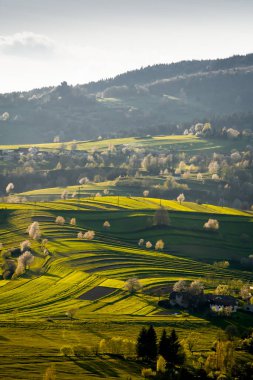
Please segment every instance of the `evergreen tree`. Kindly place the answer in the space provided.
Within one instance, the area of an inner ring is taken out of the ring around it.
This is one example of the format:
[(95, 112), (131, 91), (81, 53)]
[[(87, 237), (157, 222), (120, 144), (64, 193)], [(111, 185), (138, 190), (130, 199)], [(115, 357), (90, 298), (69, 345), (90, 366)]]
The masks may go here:
[(178, 364), (183, 364), (184, 360), (184, 355), (175, 330), (174, 328), (171, 332), (170, 336), (167, 338), (167, 342), (166, 357), (164, 357), (167, 363), (167, 368), (173, 367)]
[(146, 353), (147, 359), (152, 361), (156, 360), (157, 356), (157, 335), (153, 326), (151, 324), (147, 332), (146, 349)]
[(137, 339), (136, 351), (138, 359), (139, 358), (145, 358), (147, 355), (147, 331), (145, 327), (144, 326), (141, 330)]
[(164, 358), (166, 357), (167, 341), (168, 337), (167, 339), (167, 334), (165, 329), (164, 328), (159, 342), (159, 344), (158, 351), (159, 355), (163, 356)]
[(166, 361), (166, 368), (169, 369), (173, 368), (174, 366), (179, 364), (183, 364), (185, 357), (177, 335), (175, 330), (174, 329), (172, 330), (170, 335), (168, 337), (166, 331), (164, 328), (161, 338), (159, 342), (158, 352)]

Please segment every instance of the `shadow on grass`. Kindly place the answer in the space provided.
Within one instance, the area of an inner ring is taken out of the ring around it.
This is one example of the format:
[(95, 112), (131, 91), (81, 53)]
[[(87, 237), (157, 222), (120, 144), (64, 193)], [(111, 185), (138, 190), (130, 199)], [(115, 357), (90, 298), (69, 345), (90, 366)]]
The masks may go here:
[(119, 377), (118, 373), (114, 370), (113, 366), (112, 362), (111, 364), (108, 360), (103, 360), (99, 358), (94, 358), (96, 359), (89, 358), (89, 360), (85, 361), (79, 360), (74, 357), (69, 357), (69, 358), (73, 363), (86, 371), (99, 376), (101, 378), (105, 378), (109, 376), (115, 377)]
[(6, 341), (4, 342), (11, 340), (9, 339), (4, 336), (1, 336), (0, 334), (0, 341)]

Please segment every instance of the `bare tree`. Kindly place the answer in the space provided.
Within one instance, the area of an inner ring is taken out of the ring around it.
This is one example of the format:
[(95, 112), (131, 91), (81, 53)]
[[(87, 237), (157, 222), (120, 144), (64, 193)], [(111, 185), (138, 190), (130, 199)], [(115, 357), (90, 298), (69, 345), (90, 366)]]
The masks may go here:
[(80, 230), (80, 232), (78, 232), (77, 237), (79, 239), (83, 239), (83, 234)]
[(204, 289), (204, 285), (198, 280), (194, 280), (196, 281), (191, 282), (189, 289), (190, 293), (194, 295), (198, 295), (203, 294)]
[(152, 247), (152, 243), (149, 241), (147, 241), (146, 244), (146, 248), (150, 249)]
[(64, 225), (65, 221), (65, 218), (61, 216), (57, 216), (55, 220), (55, 223), (59, 225)]
[(213, 175), (212, 173), (212, 180), (218, 181), (220, 178), (218, 174), (214, 173)]
[(185, 201), (185, 197), (183, 193), (181, 193), (177, 198), (177, 200), (180, 204)]
[(10, 118), (10, 114), (8, 112), (4, 112), (1, 116), (1, 120), (4, 121), (8, 121)]
[(82, 177), (79, 181), (79, 184), (82, 185), (87, 184), (89, 181), (90, 180), (86, 177)]
[(64, 190), (61, 195), (61, 199), (67, 199), (68, 197), (68, 191), (66, 190)]
[(44, 247), (48, 244), (48, 239), (44, 238), (46, 239), (43, 239), (41, 245), (42, 243), (43, 248)]
[(220, 167), (217, 161), (212, 161), (209, 163), (208, 170), (210, 174), (217, 174), (220, 168)]
[(227, 260), (223, 261), (215, 261), (213, 264), (214, 267), (217, 268), (225, 269), (229, 267), (230, 265), (229, 261), (225, 261)]
[(176, 282), (173, 287), (173, 291), (178, 292), (187, 291), (189, 287), (188, 286), (187, 282), (184, 280), (180, 280)]
[(208, 222), (205, 223), (203, 227), (204, 229), (209, 230), (218, 230), (219, 228), (219, 222), (215, 219), (209, 219)]
[(164, 245), (165, 245), (163, 241), (163, 239), (162, 241), (161, 239), (157, 241), (155, 245), (155, 250), (163, 250), (164, 249)]
[(103, 226), (105, 229), (109, 229), (111, 226), (109, 221), (105, 221), (103, 224)]
[(30, 250), (31, 246), (31, 244), (29, 240), (26, 240), (20, 243), (20, 248), (21, 252), (25, 252), (26, 250)]
[(76, 218), (71, 218), (70, 223), (70, 225), (75, 226), (76, 226)]
[(9, 183), (6, 187), (6, 193), (9, 194), (14, 190), (14, 184), (13, 183)]
[(89, 240), (93, 240), (95, 236), (95, 231), (90, 230), (86, 232), (85, 232), (83, 236), (84, 239)]
[(140, 239), (138, 243), (139, 246), (143, 246), (144, 242), (144, 239)]
[(39, 239), (41, 235), (39, 223), (36, 221), (34, 222), (28, 227), (27, 231), (29, 235), (29, 237), (35, 240)]
[(198, 173), (196, 178), (197, 178), (198, 181), (203, 181), (203, 177), (201, 173)]
[(125, 283), (124, 288), (131, 293), (134, 293), (140, 290), (142, 287), (138, 279), (139, 278), (132, 278), (128, 279)]
[(31, 265), (34, 260), (34, 256), (32, 255), (30, 251), (27, 251), (18, 257), (16, 270), (15, 271), (14, 276), (17, 277), (23, 274), (27, 268), (28, 267)]

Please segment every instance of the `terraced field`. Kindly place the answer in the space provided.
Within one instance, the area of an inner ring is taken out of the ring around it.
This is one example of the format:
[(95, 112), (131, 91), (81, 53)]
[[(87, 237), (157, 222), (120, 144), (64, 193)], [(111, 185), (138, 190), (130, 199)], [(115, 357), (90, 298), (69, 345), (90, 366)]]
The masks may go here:
[[(37, 255), (28, 277), (14, 281), (7, 281), (0, 287), (2, 314), (8, 313), (15, 308), (24, 316), (42, 316), (63, 315), (68, 308), (77, 307), (80, 318), (86, 317), (94, 312), (109, 314), (150, 315), (158, 311), (155, 301), (143, 295), (130, 296), (123, 288), (125, 280), (132, 277), (138, 277), (145, 287), (170, 284), (181, 278), (191, 279), (213, 275), (217, 278), (233, 277), (249, 279), (252, 274), (233, 270), (216, 270), (210, 265), (214, 259), (220, 258), (222, 250), (226, 253), (231, 245), (230, 257), (249, 254), (251, 242), (242, 247), (238, 233), (238, 228), (250, 234), (253, 217), (245, 212), (208, 205), (198, 205), (187, 202), (181, 205), (172, 201), (163, 201), (162, 205), (168, 209), (171, 221), (169, 226), (158, 228), (152, 225), (152, 217), (159, 206), (158, 200), (138, 198), (132, 199), (121, 197), (118, 204), (117, 197), (99, 197), (99, 199), (61, 201), (49, 203), (38, 203), (36, 207), (29, 204), (15, 205), (4, 205), (0, 238), (6, 248), (14, 246), (26, 238), (26, 230), (31, 221), (38, 221), (44, 238), (49, 239), (48, 248), (52, 255), (50, 259), (45, 259), (40, 251), (38, 241), (32, 244)], [(154, 245), (155, 241), (161, 238), (165, 241), (165, 252), (158, 252), (139, 247), (137, 243), (140, 238), (151, 241)], [(96, 287), (104, 286), (105, 280), (108, 288), (115, 290), (98, 296), (95, 303), (79, 297)], [(219, 217), (221, 228), (218, 234), (203, 231), (203, 224), (212, 213)], [(88, 229), (96, 230), (95, 240), (90, 241), (77, 239), (77, 233)], [(64, 217), (67, 222), (63, 227), (56, 224), (55, 219), (58, 214)], [(104, 231), (103, 224), (104, 220), (110, 220), (111, 227), (109, 231)], [(77, 218), (77, 226), (71, 226), (68, 222), (71, 217)], [(26, 299), (25, 295), (32, 291), (33, 298)], [(35, 275), (42, 266), (43, 274)], [(188, 246), (188, 253), (184, 247)]]
[[(220, 281), (231, 278), (235, 279), (252, 280), (252, 272), (235, 270), (232, 265), (228, 270), (214, 268), (212, 264), (214, 260), (221, 259), (235, 260), (250, 253), (253, 241), (252, 230), (253, 217), (251, 213), (208, 205), (202, 205), (186, 202), (181, 205), (173, 201), (162, 200), (162, 205), (168, 210), (170, 221), (168, 226), (153, 226), (152, 218), (160, 203), (158, 199), (118, 197), (109, 196), (92, 199), (74, 199), (63, 201), (16, 204), (1, 204), (0, 239), (5, 249), (17, 247), (19, 243), (27, 238), (26, 229), (32, 221), (38, 221), (42, 234), (42, 238), (47, 238), (50, 256), (45, 257), (37, 241), (32, 241), (32, 248), (36, 258), (30, 269), (21, 277), (15, 280), (0, 280), (0, 349), (6, 347), (5, 338), (10, 340), (14, 352), (19, 345), (18, 337), (22, 328), (27, 323), (35, 329), (34, 334), (25, 340), (27, 352), (31, 352), (31, 344), (35, 345), (37, 356), (39, 333), (44, 336), (42, 352), (47, 352), (49, 362), (55, 362), (63, 379), (69, 379), (64, 374), (62, 359), (56, 358), (60, 347), (65, 341), (64, 336), (55, 338), (57, 328), (67, 329), (70, 336), (68, 342), (77, 342), (92, 335), (92, 342), (97, 342), (103, 336), (109, 336), (112, 330), (116, 334), (135, 337), (140, 326), (151, 321), (161, 329), (164, 325), (177, 327), (182, 337), (188, 334), (189, 328), (203, 331), (208, 325), (208, 337), (201, 343), (204, 350), (208, 350), (219, 327), (211, 324), (203, 315), (192, 315), (174, 314), (173, 309), (169, 316), (157, 304), (158, 298), (149, 292), (157, 286), (168, 287), (180, 279), (213, 278)], [(83, 367), (78, 367), (77, 378), (95, 378), (120, 376), (122, 368), (119, 362), (112, 363), (110, 368), (103, 367), (103, 361), (88, 369), (87, 362), (82, 362)], [(140, 238), (151, 241), (153, 245), (159, 238), (165, 241), (165, 249), (161, 252), (137, 246)], [(141, 292), (131, 294), (124, 289), (125, 280), (133, 277), (138, 277), (143, 287)], [(41, 361), (37, 370), (32, 363), (29, 372), (34, 371), (32, 378), (16, 369), (17, 377), (6, 377), (12, 379), (39, 379), (45, 362)], [(216, 217), (220, 223), (220, 230), (216, 233), (205, 232), (202, 225), (210, 217)], [(95, 230), (95, 238), (90, 241), (77, 238), (77, 232), (91, 230)], [(59, 214), (67, 220), (63, 226), (57, 225), (54, 220)], [(76, 364), (70, 360), (67, 364), (66, 371), (70, 374)], [(109, 231), (103, 228), (104, 220), (109, 220), (111, 225)], [(7, 374), (8, 362), (3, 361), (0, 367)], [(242, 244), (241, 233), (248, 234), (249, 240)], [(74, 217), (78, 220), (76, 226), (69, 225), (69, 220)], [(11, 338), (7, 333), (7, 325), (12, 325)], [(74, 309), (74, 320), (70, 320), (68, 313)], [(138, 371), (133, 370), (132, 377), (138, 379)], [(45, 338), (51, 343), (47, 348)], [(12, 336), (16, 328), (17, 334)]]

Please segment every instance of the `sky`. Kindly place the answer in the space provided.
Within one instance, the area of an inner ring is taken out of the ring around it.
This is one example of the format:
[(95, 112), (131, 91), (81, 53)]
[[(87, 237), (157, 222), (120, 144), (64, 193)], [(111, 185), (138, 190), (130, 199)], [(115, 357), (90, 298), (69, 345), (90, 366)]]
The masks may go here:
[(170, 63), (182, 60), (223, 58), (237, 54), (253, 53), (253, 0), (0, 0), (0, 93), (28, 90), (34, 88), (59, 85), (63, 80), (75, 85), (108, 78), (127, 71), (159, 63)]

